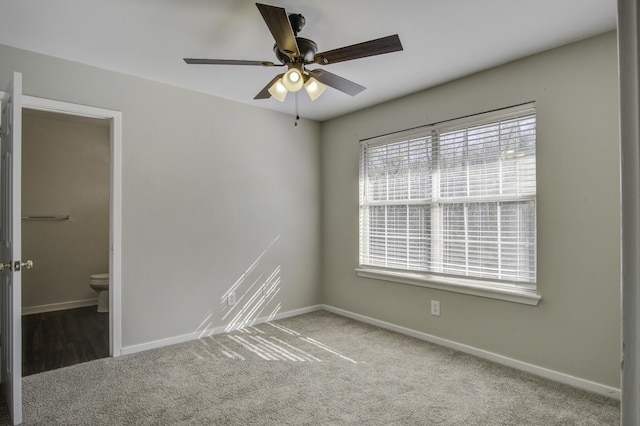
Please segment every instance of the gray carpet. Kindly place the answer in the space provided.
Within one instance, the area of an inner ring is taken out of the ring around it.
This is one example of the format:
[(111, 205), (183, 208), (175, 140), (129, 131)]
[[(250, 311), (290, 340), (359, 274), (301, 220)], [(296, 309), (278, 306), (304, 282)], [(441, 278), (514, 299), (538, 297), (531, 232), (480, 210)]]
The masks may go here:
[(113, 359), (109, 358), (30, 376), (24, 379), (24, 425), (421, 425), (619, 425), (619, 405), (617, 401), (582, 391), (439, 346), (321, 311), (185, 343)]

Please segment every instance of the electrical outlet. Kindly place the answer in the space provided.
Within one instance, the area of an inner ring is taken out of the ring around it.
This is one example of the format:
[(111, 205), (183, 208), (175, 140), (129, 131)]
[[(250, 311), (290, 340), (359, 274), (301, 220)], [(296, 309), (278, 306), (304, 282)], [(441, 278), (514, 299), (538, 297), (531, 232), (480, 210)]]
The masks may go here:
[(431, 300), (431, 315), (436, 316), (440, 316), (440, 301), (435, 300)]
[(228, 306), (232, 306), (236, 304), (236, 293), (234, 292), (230, 292), (227, 298), (227, 302)]

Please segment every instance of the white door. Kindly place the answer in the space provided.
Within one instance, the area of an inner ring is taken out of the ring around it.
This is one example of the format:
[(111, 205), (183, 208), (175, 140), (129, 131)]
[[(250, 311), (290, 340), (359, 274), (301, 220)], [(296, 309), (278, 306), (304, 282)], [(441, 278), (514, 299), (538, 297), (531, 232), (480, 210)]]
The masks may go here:
[(0, 208), (0, 259), (1, 311), (2, 324), (1, 331), (1, 370), (2, 390), (6, 399), (14, 424), (20, 424), (22, 420), (22, 398), (21, 295), (21, 169), (22, 103), (22, 75), (15, 72), (2, 100), (2, 118), (0, 132), (1, 155)]

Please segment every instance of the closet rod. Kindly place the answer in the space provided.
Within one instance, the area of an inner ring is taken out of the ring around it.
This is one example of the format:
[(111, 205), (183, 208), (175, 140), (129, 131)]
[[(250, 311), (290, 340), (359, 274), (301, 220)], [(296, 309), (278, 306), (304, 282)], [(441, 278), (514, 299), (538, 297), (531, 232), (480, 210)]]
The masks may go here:
[(71, 219), (69, 215), (53, 215), (51, 216), (22, 216), (23, 221), (24, 220), (43, 220), (60, 221), (67, 220)]

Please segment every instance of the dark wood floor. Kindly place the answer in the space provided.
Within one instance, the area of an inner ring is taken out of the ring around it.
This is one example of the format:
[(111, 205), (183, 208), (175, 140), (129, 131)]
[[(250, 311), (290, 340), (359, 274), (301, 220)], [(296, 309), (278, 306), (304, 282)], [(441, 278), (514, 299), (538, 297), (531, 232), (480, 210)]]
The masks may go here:
[(24, 315), (22, 319), (22, 346), (23, 376), (34, 374), (109, 356), (109, 313), (98, 313), (95, 305), (81, 308), (36, 314)]

